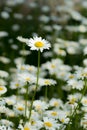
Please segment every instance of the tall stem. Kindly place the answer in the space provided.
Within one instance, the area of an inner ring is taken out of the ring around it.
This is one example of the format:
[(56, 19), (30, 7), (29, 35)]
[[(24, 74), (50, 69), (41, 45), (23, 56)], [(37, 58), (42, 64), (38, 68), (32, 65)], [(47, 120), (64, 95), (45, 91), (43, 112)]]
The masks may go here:
[(38, 63), (37, 74), (36, 85), (32, 99), (30, 109), (29, 116), (29, 120), (30, 122), (31, 113), (33, 105), (33, 103), (36, 93), (38, 87), (39, 75), (40, 63), (40, 49), (38, 52)]
[(45, 89), (45, 101), (47, 101), (47, 92), (48, 88), (47, 87), (49, 86), (46, 86)]
[(28, 97), (28, 83), (27, 83), (26, 87), (26, 91), (25, 104), (25, 121), (26, 119), (27, 108), (28, 104), (27, 105)]

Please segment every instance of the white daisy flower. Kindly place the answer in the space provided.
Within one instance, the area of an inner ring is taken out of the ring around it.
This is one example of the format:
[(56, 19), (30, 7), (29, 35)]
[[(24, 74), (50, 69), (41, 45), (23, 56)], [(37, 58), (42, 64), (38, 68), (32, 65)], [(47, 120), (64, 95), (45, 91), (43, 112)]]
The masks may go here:
[(41, 129), (43, 126), (43, 122), (38, 119), (34, 119), (36, 118), (35, 117), (31, 118), (30, 122), (31, 126), (36, 127), (34, 128)]
[(7, 83), (4, 79), (0, 79), (0, 86), (5, 86)]
[(18, 40), (21, 42), (25, 43), (28, 42), (28, 39), (26, 38), (21, 37), (23, 36), (18, 36), (17, 39)]
[(31, 38), (27, 41), (29, 42), (26, 42), (27, 45), (30, 46), (31, 51), (32, 50), (38, 50), (36, 51), (40, 50), (42, 53), (44, 49), (48, 49), (52, 46), (50, 44), (47, 40), (40, 38), (42, 37), (37, 37), (37, 36), (33, 38)]
[(20, 103), (18, 103), (14, 105), (14, 111), (18, 114), (24, 114), (25, 108), (24, 104)]
[(54, 130), (59, 127), (59, 124), (56, 122), (57, 121), (51, 118), (45, 117), (43, 119), (44, 123), (44, 127), (48, 130)]
[(59, 119), (61, 123), (68, 124), (69, 120), (68, 116), (67, 118), (67, 113), (63, 111), (60, 111), (59, 114)]
[(42, 111), (48, 108), (48, 106), (44, 101), (36, 100), (35, 100), (33, 104), (34, 108), (38, 111)]
[(0, 77), (3, 78), (7, 78), (9, 76), (8, 72), (4, 71), (5, 70), (0, 70)]
[(0, 56), (0, 62), (5, 63), (3, 64), (7, 64), (10, 63), (10, 59), (6, 57), (2, 56)]
[(83, 106), (87, 106), (87, 97), (83, 97), (81, 101), (81, 102)]
[(63, 107), (63, 103), (62, 100), (54, 98), (52, 98), (49, 103), (50, 106), (58, 108)]
[(27, 122), (24, 126), (24, 128), (20, 123), (18, 128), (22, 130), (36, 130), (36, 128), (32, 126), (31, 125), (31, 124)]
[(83, 118), (81, 120), (81, 126), (86, 129), (87, 129), (87, 114), (85, 114)]
[(0, 95), (4, 94), (5, 92), (6, 94), (7, 88), (5, 86), (0, 86)]
[(68, 85), (72, 87), (72, 89), (76, 89), (80, 90), (83, 89), (84, 85), (84, 82), (81, 80), (70, 79), (69, 81), (68, 79)]
[(42, 81), (42, 86), (49, 86), (57, 84), (56, 83), (56, 81), (52, 79), (44, 79), (40, 80)]
[(16, 101), (11, 95), (10, 97), (7, 97), (6, 96), (5, 101), (7, 104), (8, 105), (13, 105), (17, 102)]
[(13, 122), (10, 121), (5, 119), (1, 119), (3, 120), (0, 120), (0, 124), (4, 125), (8, 127), (13, 127), (14, 126)]
[(54, 111), (52, 110), (47, 110), (44, 114), (48, 117), (50, 117), (48, 118), (58, 119), (58, 113), (55, 109)]
[(22, 74), (18, 74), (18, 76), (19, 80), (24, 82), (27, 83), (27, 82), (33, 84), (31, 83), (35, 83), (36, 79), (34, 76), (28, 73), (20, 73)]

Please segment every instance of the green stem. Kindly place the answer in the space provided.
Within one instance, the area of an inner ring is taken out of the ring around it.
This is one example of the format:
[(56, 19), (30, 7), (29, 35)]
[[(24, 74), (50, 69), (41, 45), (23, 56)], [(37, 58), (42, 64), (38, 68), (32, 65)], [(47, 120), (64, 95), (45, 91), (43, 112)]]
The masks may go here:
[(67, 126), (67, 130), (70, 130), (70, 122), (71, 122), (73, 117), (75, 116), (76, 112), (78, 109), (80, 105), (82, 99), (85, 93), (87, 88), (85, 87), (87, 87), (86, 82), (87, 82), (85, 78), (84, 80), (85, 84), (84, 87), (81, 98), (80, 99), (75, 109), (71, 115), (70, 118), (69, 122)]
[(31, 103), (29, 115), (29, 120), (30, 122), (31, 113), (33, 105), (33, 103), (36, 93), (38, 87), (39, 75), (40, 63), (40, 49), (38, 52), (38, 62), (37, 75), (36, 83), (36, 87), (34, 91), (34, 92)]
[(23, 60), (22, 64), (24, 64), (25, 59), (26, 61), (24, 53), (25, 49), (25, 45), (24, 42), (22, 48), (23, 52), (22, 56)]
[(47, 101), (47, 89), (48, 91), (47, 87), (49, 86), (46, 86), (45, 91), (45, 101)]
[(18, 100), (18, 92), (19, 88), (17, 88), (16, 93), (16, 104)]
[(25, 119), (26, 121), (26, 116), (28, 103), (27, 104), (28, 98), (28, 83), (27, 83), (26, 87), (26, 91), (25, 104)]

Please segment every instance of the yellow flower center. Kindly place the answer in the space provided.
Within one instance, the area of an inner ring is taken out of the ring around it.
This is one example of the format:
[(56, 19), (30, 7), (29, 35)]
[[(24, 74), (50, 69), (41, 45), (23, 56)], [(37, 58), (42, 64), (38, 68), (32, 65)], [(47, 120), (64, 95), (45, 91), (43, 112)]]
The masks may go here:
[(54, 106), (58, 106), (59, 104), (56, 100), (54, 103)]
[(36, 109), (41, 109), (41, 107), (42, 106), (38, 105), (37, 104)]
[(22, 70), (26, 70), (25, 69), (22, 65), (20, 69)]
[(74, 104), (76, 100), (77, 99), (73, 98), (69, 101), (70, 104)]
[(45, 80), (45, 84), (48, 85), (50, 84), (50, 81), (49, 80)]
[(83, 75), (81, 76), (86, 77), (87, 76), (87, 72), (81, 74)]
[(1, 85), (0, 87), (0, 91), (3, 91), (4, 89)]
[(64, 119), (61, 119), (61, 122), (64, 123)]
[(26, 127), (24, 127), (24, 130), (30, 130), (30, 128)]
[(51, 66), (51, 68), (55, 68), (56, 67), (53, 63)]
[(58, 51), (60, 54), (65, 51), (61, 49), (58, 49)]
[(19, 108), (18, 106), (18, 110), (23, 111), (24, 109), (24, 108), (20, 106)]
[(61, 75), (62, 76), (64, 76), (66, 74), (62, 72)]
[(31, 67), (29, 67), (28, 70), (31, 71), (34, 69)]
[(87, 125), (87, 121), (84, 121), (83, 124), (86, 125)]
[(28, 77), (27, 76), (26, 81), (30, 81), (30, 78)]
[(31, 122), (31, 125), (35, 125), (36, 123), (33, 119)]
[(70, 75), (69, 78), (72, 79), (74, 78), (74, 75)]
[(40, 48), (44, 46), (44, 43), (40, 41), (36, 41), (38, 42), (35, 42), (35, 46), (38, 48)]
[(18, 83), (14, 84), (17, 86), (15, 87), (19, 87), (19, 84)]
[(50, 122), (45, 122), (44, 125), (48, 127), (52, 127), (52, 123)]
[(84, 103), (87, 104), (87, 99), (86, 100), (85, 98)]
[(57, 116), (57, 112), (52, 112), (51, 115), (53, 116)]

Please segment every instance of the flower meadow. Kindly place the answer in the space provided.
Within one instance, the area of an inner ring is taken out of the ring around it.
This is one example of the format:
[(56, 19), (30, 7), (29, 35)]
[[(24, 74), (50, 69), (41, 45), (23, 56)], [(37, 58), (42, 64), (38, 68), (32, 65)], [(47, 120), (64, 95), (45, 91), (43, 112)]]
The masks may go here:
[(60, 2), (59, 1), (51, 0), (43, 1), (45, 0), (28, 0), (30, 1), (22, 0), (7, 0), (0, 2), (0, 130), (87, 130), (87, 0), (64, 0)]

